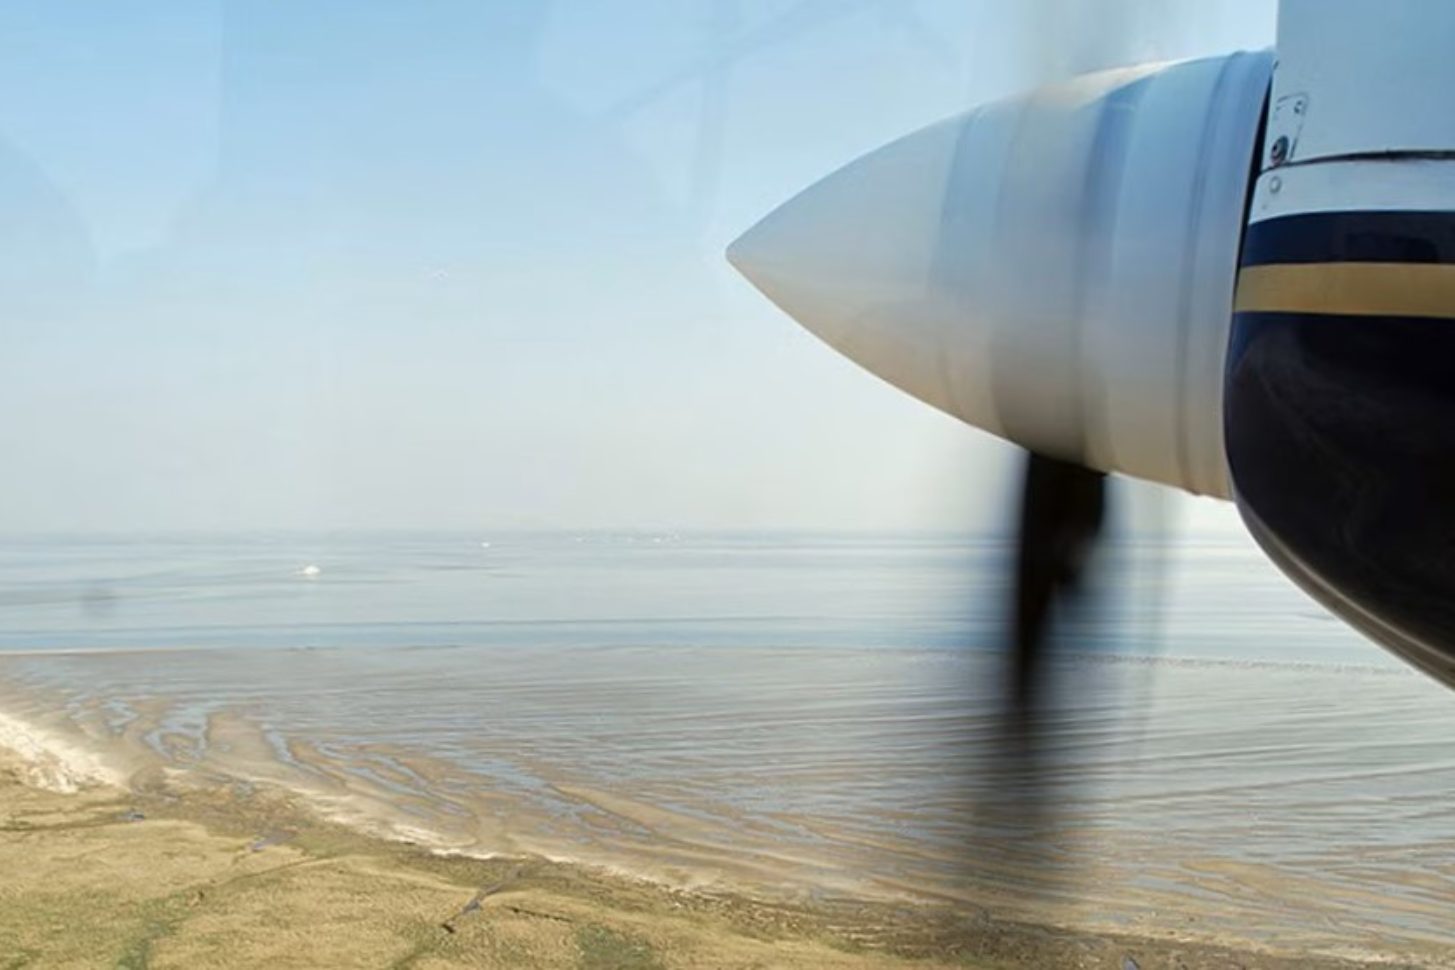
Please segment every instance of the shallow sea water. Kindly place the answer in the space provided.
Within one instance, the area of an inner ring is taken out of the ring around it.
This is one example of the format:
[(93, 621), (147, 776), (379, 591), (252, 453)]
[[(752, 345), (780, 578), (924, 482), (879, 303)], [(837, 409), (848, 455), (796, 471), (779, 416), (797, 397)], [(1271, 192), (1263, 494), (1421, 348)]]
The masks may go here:
[(890, 894), (956, 900), (1058, 921), (1386, 954), (1452, 942), (1448, 913), (1455, 891), (1455, 699), (1326, 617), (1238, 539), (1124, 544), (1108, 555), (1108, 594), (1067, 623), (1062, 698), (1044, 745), (1045, 814), (1028, 821), (1021, 779), (1003, 753), (995, 657), (1006, 548), (994, 539), (924, 536), (503, 534), (9, 540), (0, 551), (0, 743), (49, 745), (89, 772), (135, 783), (280, 784), (332, 815), (456, 852), (540, 852), (693, 884), (735, 884), (773, 891)]

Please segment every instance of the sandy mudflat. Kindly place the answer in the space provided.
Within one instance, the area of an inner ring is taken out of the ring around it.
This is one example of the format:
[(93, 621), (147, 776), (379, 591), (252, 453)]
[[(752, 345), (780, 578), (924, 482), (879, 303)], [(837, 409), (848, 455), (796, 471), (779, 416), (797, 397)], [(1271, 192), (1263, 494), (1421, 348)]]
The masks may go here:
[(811, 902), (764, 901), (717, 891), (677, 890), (576, 866), (529, 859), (486, 861), (443, 857), (313, 819), (282, 795), (224, 789), (179, 796), (157, 783), (140, 792), (93, 785), (66, 794), (33, 786), (29, 765), (0, 751), (0, 968), (83, 967), (357, 967), (361, 968), (528, 967), (618, 968), (1121, 967), (1128, 954), (1144, 969), (1355, 967), (1362, 964), (1230, 951), (1178, 941), (1096, 938), (996, 922), (980, 912), (817, 898)]

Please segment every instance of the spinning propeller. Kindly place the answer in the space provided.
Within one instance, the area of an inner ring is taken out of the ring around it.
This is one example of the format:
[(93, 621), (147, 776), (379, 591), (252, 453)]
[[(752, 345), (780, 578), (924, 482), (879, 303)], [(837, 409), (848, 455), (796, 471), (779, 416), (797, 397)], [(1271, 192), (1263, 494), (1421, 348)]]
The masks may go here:
[(1235, 502), (1269, 557), (1311, 595), (1363, 633), (1444, 682), (1455, 686), (1455, 120), (1446, 94), (1455, 87), (1455, 5), (1441, 0), (1284, 0), (1276, 50), (1110, 70), (1044, 86), (1027, 95), (966, 112), (901, 138), (831, 174), (770, 214), (733, 244), (728, 258), (765, 295), (825, 342), (902, 391), (1026, 450), (1007, 695), (1022, 714), (1033, 713), (1044, 694), (1049, 624), (1077, 583), (1103, 522), (1108, 475), (1122, 475)]

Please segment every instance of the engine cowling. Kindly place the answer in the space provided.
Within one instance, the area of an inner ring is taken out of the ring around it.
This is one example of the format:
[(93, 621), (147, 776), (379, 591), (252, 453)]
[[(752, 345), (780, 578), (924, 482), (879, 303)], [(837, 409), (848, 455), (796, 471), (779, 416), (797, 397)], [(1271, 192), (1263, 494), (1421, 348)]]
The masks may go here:
[(1223, 436), (1223, 375), (1231, 305), (1254, 152), (1274, 58), (1265, 52), (1103, 72), (957, 116), (893, 142), (838, 171), (780, 207), (733, 244), (728, 257), (766, 295), (817, 336), (887, 381), (966, 422), (1043, 454), (1216, 496), (1230, 496)]
[(1228, 371), (1226, 437), (1237, 504), (1251, 532), (1278, 566), (1328, 608), (1376, 641), (1450, 685), (1455, 685), (1455, 156), (1455, 125), (1446, 94), (1455, 76), (1446, 50), (1455, 30), (1455, 6), (1441, 0), (1409, 0), (1393, 8), (1366, 0), (1285, 0), (1280, 12), (1278, 69), (1242, 261)]

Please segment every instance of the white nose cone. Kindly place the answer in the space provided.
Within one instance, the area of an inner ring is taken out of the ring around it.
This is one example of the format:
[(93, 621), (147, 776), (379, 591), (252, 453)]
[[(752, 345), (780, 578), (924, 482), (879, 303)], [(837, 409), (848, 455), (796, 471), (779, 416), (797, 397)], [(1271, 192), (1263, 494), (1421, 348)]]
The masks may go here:
[(939, 408), (955, 410), (942, 376), (943, 311), (932, 284), (949, 176), (964, 121), (960, 117), (935, 125), (870, 154), (816, 184), (764, 218), (728, 248), (728, 260), (774, 303), (828, 344), (886, 380)]
[(786, 203), (732, 245), (727, 258), (770, 299), (831, 346), (897, 387), (969, 423), (1049, 454), (1080, 460), (1085, 452), (1072, 335), (1081, 291), (1072, 280), (1080, 254), (1087, 160), (1108, 95), (1156, 69), (1144, 67), (1089, 76), (1024, 99), (984, 107), (910, 134), (842, 168)]
[(1245, 55), (1105, 72), (946, 120), (894, 142), (841, 169), (781, 206), (731, 246), (727, 257), (756, 287), (809, 330), (860, 365), (920, 399), (973, 425), (1043, 453), (1216, 495), (1226, 492), (1226, 465), (1221, 434), (1221, 382), (1248, 174), (1271, 67), (1271, 55)]

